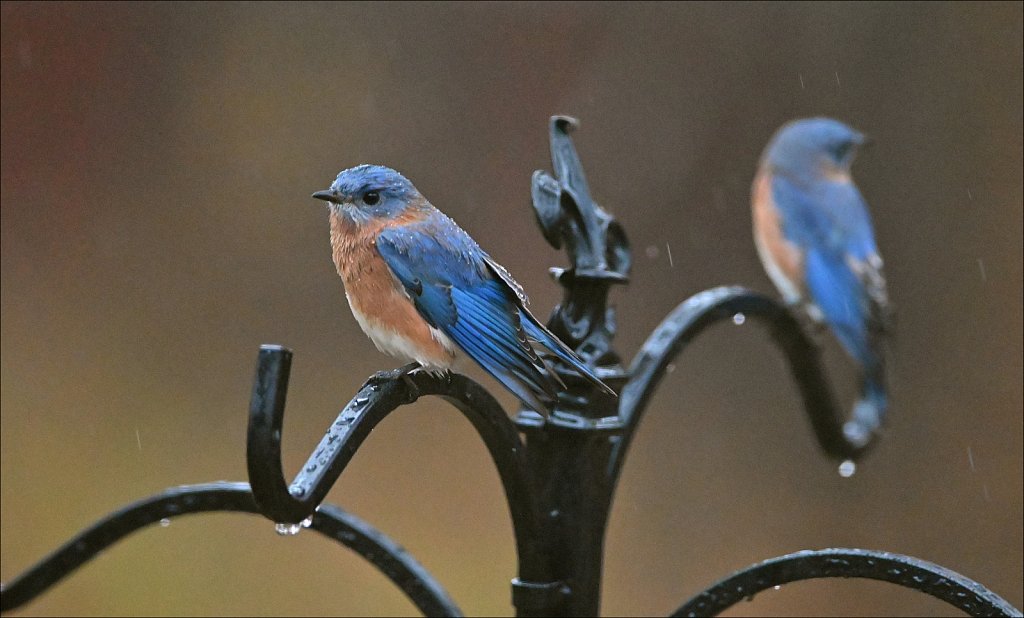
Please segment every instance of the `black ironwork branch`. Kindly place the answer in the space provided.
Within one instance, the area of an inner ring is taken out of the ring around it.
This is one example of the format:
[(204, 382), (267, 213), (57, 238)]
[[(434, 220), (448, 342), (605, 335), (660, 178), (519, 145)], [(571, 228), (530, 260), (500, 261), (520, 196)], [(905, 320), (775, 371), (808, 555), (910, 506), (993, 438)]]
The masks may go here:
[(1021, 612), (980, 584), (946, 568), (915, 558), (894, 553), (857, 549), (827, 549), (816, 551), (803, 551), (768, 560), (742, 570), (711, 586), (677, 609), (671, 616), (714, 616), (743, 600), (751, 600), (754, 595), (769, 588), (792, 582), (821, 578), (863, 578), (889, 582), (925, 593), (946, 602), (972, 616), (1022, 616)]
[(425, 395), (436, 395), (449, 402), (469, 420), (484, 442), (496, 466), (506, 494), (516, 540), (522, 587), (548, 589), (554, 586), (541, 543), (540, 523), (523, 444), (514, 425), (496, 400), (476, 382), (459, 374), (438, 376), (406, 367), (372, 376), (337, 417), (290, 486), (284, 480), (281, 458), (282, 428), (292, 353), (281, 346), (263, 345), (260, 350), (250, 412), (247, 456), (253, 492), (263, 514), (277, 523), (297, 523), (313, 513), (372, 429), (394, 410)]
[[(11, 611), (30, 601), (108, 547), (143, 527), (184, 515), (207, 512), (235, 512), (257, 514), (261, 512), (247, 483), (218, 482), (173, 488), (129, 505), (105, 517), (67, 542), (63, 546), (0, 589), (0, 611)], [(368, 560), (397, 586), (426, 616), (461, 616), (461, 612), (442, 587), (418, 562), (401, 547), (367, 523), (335, 506), (323, 505), (313, 514), (309, 528), (346, 546)]]
[[(669, 365), (696, 336), (715, 323), (725, 320), (756, 318), (767, 326), (773, 339), (785, 354), (819, 444), (827, 454), (838, 459), (856, 459), (866, 452), (877, 435), (872, 428), (853, 427), (857, 420), (844, 421), (846, 415), (837, 404), (820, 359), (820, 349), (806, 334), (797, 319), (781, 302), (739, 287), (720, 287), (698, 293), (677, 306), (652, 333), (632, 362), (629, 372), (631, 377), (620, 395), (619, 410), (624, 428), (612, 461), (612, 474), (617, 477), (631, 440), (654, 391)], [(850, 440), (850, 435), (867, 436), (866, 440)]]

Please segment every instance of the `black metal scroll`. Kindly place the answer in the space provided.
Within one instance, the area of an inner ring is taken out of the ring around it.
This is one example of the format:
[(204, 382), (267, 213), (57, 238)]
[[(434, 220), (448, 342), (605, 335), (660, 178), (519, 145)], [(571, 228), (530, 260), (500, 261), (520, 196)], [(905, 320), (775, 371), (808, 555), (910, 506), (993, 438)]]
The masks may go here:
[[(9, 611), (24, 605), (108, 547), (141, 528), (180, 516), (208, 512), (261, 513), (247, 483), (218, 482), (173, 488), (129, 505), (109, 515), (74, 537), (53, 553), (10, 582), (4, 584), (0, 596), (0, 611)], [(436, 580), (407, 552), (367, 523), (335, 506), (323, 505), (313, 514), (309, 528), (348, 547), (369, 561), (405, 593), (410, 600), (427, 616), (458, 616), (462, 613)]]
[(827, 454), (837, 459), (857, 459), (869, 449), (877, 434), (866, 429), (857, 431), (858, 435), (868, 435), (868, 440), (855, 442), (848, 438), (855, 420), (845, 420), (845, 415), (837, 403), (823, 368), (818, 347), (801, 328), (800, 323), (782, 303), (740, 287), (719, 287), (698, 293), (677, 306), (651, 334), (634, 359), (630, 369), (630, 379), (620, 396), (620, 414), (625, 428), (614, 457), (614, 471), (620, 470), (627, 449), (644, 411), (667, 367), (683, 350), (687, 344), (711, 325), (724, 320), (753, 318), (765, 323), (776, 343), (786, 356), (819, 444)]
[(862, 578), (888, 582), (925, 593), (944, 601), (972, 616), (1021, 616), (1021, 612), (981, 585), (959, 574), (932, 563), (899, 554), (858, 549), (827, 549), (816, 551), (804, 551), (768, 560), (738, 572), (705, 590), (676, 610), (671, 616), (714, 616), (742, 600), (750, 600), (758, 592), (792, 582), (821, 578)]
[(286, 485), (281, 460), (282, 424), (292, 352), (279, 346), (263, 345), (260, 351), (250, 413), (247, 456), (253, 493), (265, 516), (278, 523), (297, 523), (313, 513), (361, 444), (377, 424), (400, 406), (416, 401), (422, 395), (440, 396), (462, 412), (478, 432), (496, 465), (507, 496), (515, 534), (522, 581), (550, 586), (546, 559), (539, 545), (539, 521), (532, 485), (525, 462), (525, 448), (508, 416), (489, 393), (469, 378), (456, 374), (440, 377), (421, 371), (409, 372), (409, 367), (379, 373), (371, 377), (338, 416), (291, 485)]

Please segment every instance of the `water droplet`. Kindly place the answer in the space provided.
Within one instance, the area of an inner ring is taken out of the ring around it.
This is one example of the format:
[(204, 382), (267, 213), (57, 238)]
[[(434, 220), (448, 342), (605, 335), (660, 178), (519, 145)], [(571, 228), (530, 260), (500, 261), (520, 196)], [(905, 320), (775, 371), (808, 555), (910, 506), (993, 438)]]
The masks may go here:
[(781, 589), (781, 585), (775, 585), (772, 589), (777, 591)]
[(355, 398), (353, 404), (357, 407), (365, 405), (369, 400), (369, 396), (359, 396)]
[(293, 536), (299, 533), (303, 527), (301, 523), (275, 523), (275, 530), (278, 535), (285, 536)]
[(676, 367), (674, 363), (669, 363), (666, 367), (666, 373), (671, 373), (675, 371)]
[(856, 471), (856, 463), (851, 460), (844, 460), (840, 465), (838, 469), (839, 475), (844, 478), (848, 478), (854, 475)]
[(314, 516), (310, 515), (301, 522), (300, 521), (300, 525), (304, 528), (308, 528), (312, 525), (313, 521), (313, 517)]
[(171, 522), (172, 521), (168, 518), (163, 518), (159, 521), (159, 525), (162, 527), (166, 527), (170, 526)]
[(289, 493), (292, 497), (301, 498), (305, 493), (305, 488), (298, 486), (293, 486), (289, 488)]
[(733, 317), (734, 324), (739, 325), (743, 325), (746, 319), (744, 313), (736, 313)]
[(316, 463), (312, 463), (306, 467), (306, 472), (310, 473), (314, 472), (317, 468), (317, 464)]

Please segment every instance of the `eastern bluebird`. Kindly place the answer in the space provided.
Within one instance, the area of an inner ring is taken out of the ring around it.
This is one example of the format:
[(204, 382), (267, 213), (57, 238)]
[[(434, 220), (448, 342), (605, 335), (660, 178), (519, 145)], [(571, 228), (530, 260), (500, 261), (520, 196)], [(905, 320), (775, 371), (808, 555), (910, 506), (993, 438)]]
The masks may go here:
[(792, 121), (778, 130), (764, 151), (752, 189), (752, 207), (755, 243), (765, 270), (788, 304), (802, 304), (815, 323), (825, 322), (862, 371), (862, 397), (854, 408), (854, 418), (861, 427), (847, 425), (848, 436), (859, 442), (867, 438), (862, 429), (878, 427), (887, 405), (883, 344), (887, 328), (888, 304), (882, 265), (866, 204), (851, 177), (850, 166), (865, 136), (842, 123), (825, 117)]
[(386, 166), (362, 165), (341, 172), (328, 190), (313, 193), (313, 197), (328, 202), (332, 254), (354, 317), (379, 350), (401, 359), (415, 361), (426, 371), (442, 373), (451, 367), (460, 349), (532, 409), (546, 415), (564, 384), (546, 361), (553, 357), (571, 366), (584, 378), (609, 394), (616, 394), (593, 374), (581, 359), (545, 327), (526, 308), (528, 300), (521, 286), (450, 218), (435, 208), (404, 176)]

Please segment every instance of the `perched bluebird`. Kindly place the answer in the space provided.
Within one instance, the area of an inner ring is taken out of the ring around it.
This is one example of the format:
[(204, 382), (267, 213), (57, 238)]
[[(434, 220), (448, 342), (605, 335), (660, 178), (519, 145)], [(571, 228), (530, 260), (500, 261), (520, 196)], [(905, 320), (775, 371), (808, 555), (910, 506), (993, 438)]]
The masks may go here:
[(755, 244), (766, 271), (788, 303), (803, 305), (812, 319), (829, 326), (847, 353), (854, 359), (862, 371), (862, 397), (853, 412), (862, 429), (877, 427), (887, 406), (883, 343), (887, 328), (888, 304), (881, 258), (877, 249), (866, 203), (851, 178), (851, 165), (858, 149), (866, 141), (863, 135), (840, 122), (825, 118), (796, 120), (780, 128), (764, 151), (752, 189), (752, 206)]
[(535, 411), (548, 415), (563, 383), (547, 362), (549, 358), (558, 358), (602, 390), (614, 395), (613, 391), (598, 379), (578, 356), (547, 329), (525, 308), (528, 300), (521, 286), (450, 218), (435, 208), (404, 176), (386, 166), (362, 165), (341, 172), (328, 190), (313, 193), (313, 197), (328, 202), (332, 254), (354, 317), (379, 350), (401, 359), (418, 363), (424, 370), (439, 373), (450, 369), (460, 349)]

